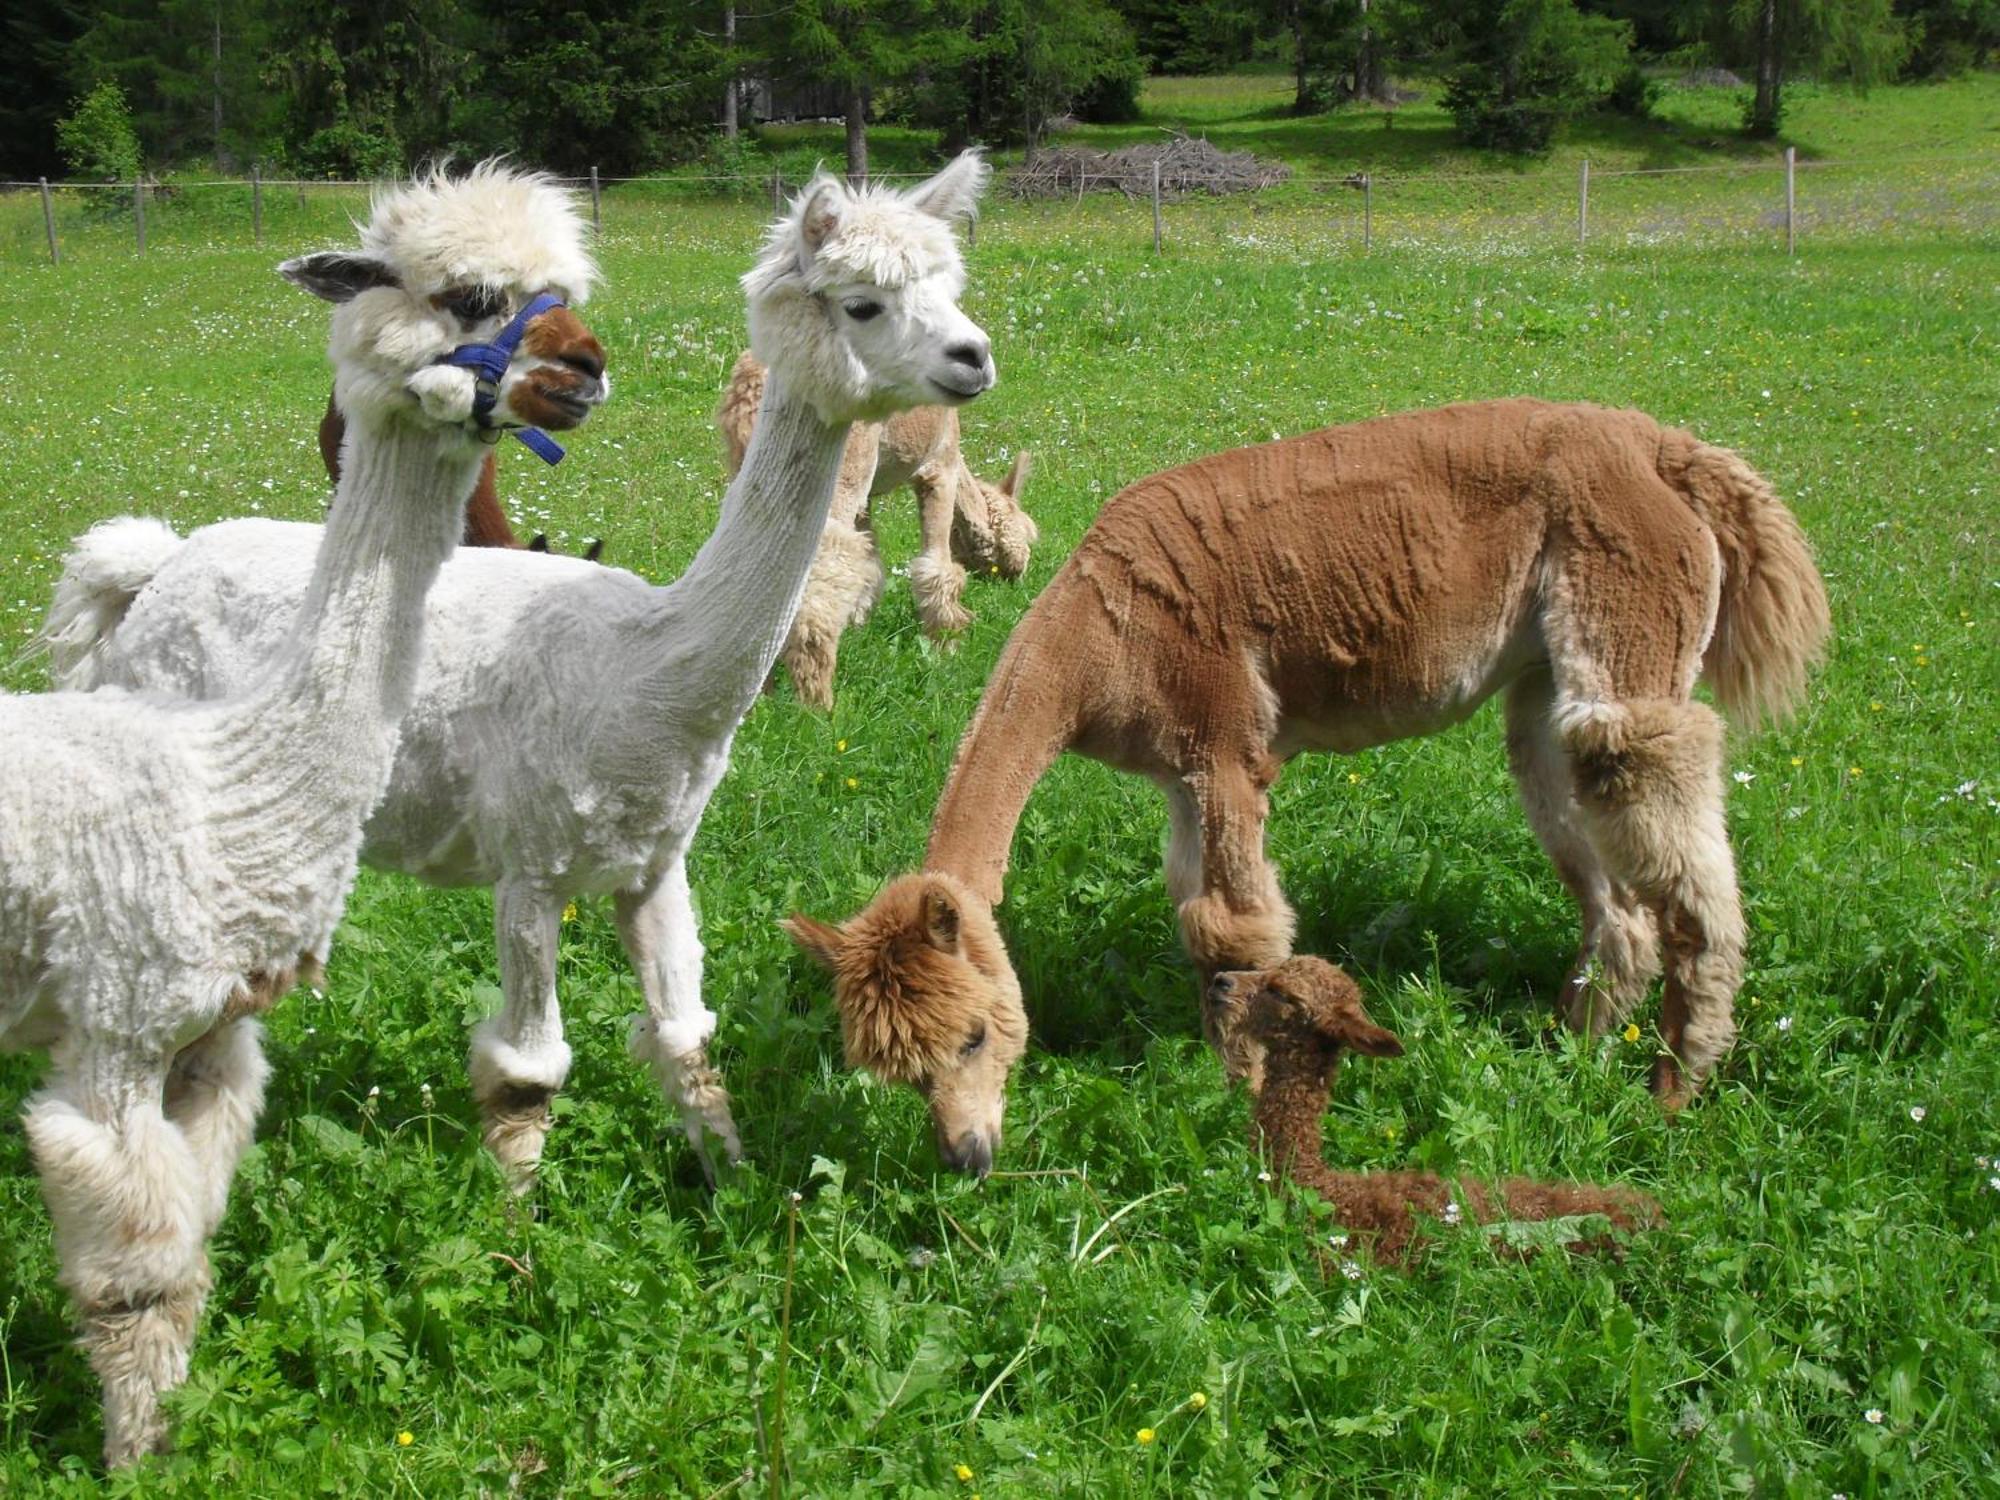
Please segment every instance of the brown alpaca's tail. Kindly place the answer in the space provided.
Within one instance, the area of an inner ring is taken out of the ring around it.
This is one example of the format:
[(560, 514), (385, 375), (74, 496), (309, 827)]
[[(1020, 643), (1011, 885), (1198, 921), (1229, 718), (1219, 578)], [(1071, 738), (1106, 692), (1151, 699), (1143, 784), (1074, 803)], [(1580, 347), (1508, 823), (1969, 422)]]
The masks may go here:
[(1811, 670), (1824, 658), (1832, 629), (1825, 589), (1797, 520), (1763, 477), (1736, 453), (1690, 440), (1679, 456), (1668, 446), (1662, 453), (1662, 475), (1686, 496), (1715, 533), (1721, 558), (1722, 580), (1716, 627), (1704, 656), (1702, 673), (1729, 717), (1746, 726), (1788, 717), (1802, 699)]
[(732, 479), (740, 469), (749, 444), (765, 386), (765, 369), (747, 349), (739, 356), (718, 403), (714, 416), (715, 424), (725, 443), (727, 472)]

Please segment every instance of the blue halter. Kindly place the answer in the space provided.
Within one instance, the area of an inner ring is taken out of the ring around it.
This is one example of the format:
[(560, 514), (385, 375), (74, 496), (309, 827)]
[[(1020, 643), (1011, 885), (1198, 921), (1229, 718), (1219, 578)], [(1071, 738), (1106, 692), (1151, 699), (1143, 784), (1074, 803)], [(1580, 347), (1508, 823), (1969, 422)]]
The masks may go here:
[[(497, 441), (501, 430), (491, 420), (498, 403), (499, 384), (514, 359), (529, 322), (550, 309), (568, 306), (562, 298), (545, 291), (531, 298), (490, 342), (463, 344), (432, 362), (468, 369), (475, 374), (474, 421), (488, 442)], [(564, 456), (564, 449), (540, 429), (531, 426), (506, 429), (546, 463), (555, 466)]]

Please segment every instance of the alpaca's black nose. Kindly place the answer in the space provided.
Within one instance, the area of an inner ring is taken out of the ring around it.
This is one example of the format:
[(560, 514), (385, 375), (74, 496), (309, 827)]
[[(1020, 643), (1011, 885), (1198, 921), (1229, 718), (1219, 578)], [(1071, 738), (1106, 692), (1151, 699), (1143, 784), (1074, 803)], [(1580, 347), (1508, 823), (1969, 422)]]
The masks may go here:
[(1218, 1001), (1228, 998), (1234, 990), (1236, 983), (1235, 976), (1228, 972), (1220, 972), (1213, 976), (1209, 985), (1210, 997)]
[(993, 1158), (993, 1142), (977, 1130), (967, 1130), (953, 1142), (940, 1144), (940, 1153), (946, 1166), (954, 1171), (983, 1178), (991, 1172)]
[(968, 340), (948, 347), (944, 352), (947, 359), (978, 371), (984, 371), (990, 356), (990, 344), (983, 340), (975, 342)]

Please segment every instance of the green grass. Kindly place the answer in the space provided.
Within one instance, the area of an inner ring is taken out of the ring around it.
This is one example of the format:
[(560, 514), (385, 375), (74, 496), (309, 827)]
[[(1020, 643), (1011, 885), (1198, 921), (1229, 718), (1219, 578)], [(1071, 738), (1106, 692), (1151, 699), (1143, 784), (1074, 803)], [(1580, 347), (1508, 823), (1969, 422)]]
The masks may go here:
[[(980, 233), (967, 304), (993, 335), (1003, 384), (966, 416), (976, 467), (1030, 445), (1043, 542), (1026, 583), (973, 588), (977, 622), (955, 654), (930, 649), (900, 588), (844, 649), (838, 708), (819, 718), (779, 693), (750, 716), (693, 858), (719, 1045), (753, 1162), (712, 1196), (621, 1037), (638, 999), (604, 910), (587, 905), (565, 931), (562, 984), (577, 1061), (534, 1212), (510, 1206), (478, 1145), (462, 1062), (466, 1024), (496, 999), (486, 901), (364, 874), (322, 996), (297, 994), (273, 1017), (271, 1104), (216, 1245), (217, 1288), (178, 1412), (179, 1452), (133, 1480), (96, 1479), (96, 1387), (73, 1349), (22, 1134), (0, 1129), (0, 1494), (756, 1494), (780, 1436), (791, 1494), (1800, 1494), (1993, 1494), (2000, 1352), (2000, 1155), (1995, 873), (2000, 857), (1994, 246), (1989, 227), (1945, 214), (1891, 236), (1830, 223), (1788, 263), (1764, 226), (1558, 251), (1560, 226), (1464, 227), (1452, 202), (1387, 223), (1365, 259), (1347, 221), (1300, 201), (1177, 206), (1164, 259), (1147, 254), (1142, 211), (1115, 203), (1003, 207)], [(1637, 405), (1746, 453), (1796, 509), (1817, 546), (1836, 608), (1837, 650), (1797, 724), (1732, 745), (1731, 818), (1753, 937), (1737, 1048), (1704, 1103), (1670, 1126), (1642, 1089), (1651, 1041), (1584, 1049), (1543, 1029), (1574, 938), (1573, 916), (1516, 808), (1491, 711), (1455, 731), (1350, 758), (1296, 761), (1276, 788), (1272, 841), (1308, 947), (1346, 962), (1411, 1055), (1345, 1070), (1327, 1135), (1337, 1161), (1622, 1179), (1658, 1194), (1672, 1220), (1620, 1262), (1497, 1259), (1472, 1235), (1449, 1236), (1421, 1271), (1322, 1281), (1311, 1246), (1332, 1227), (1259, 1181), (1244, 1114), (1203, 1049), (1157, 866), (1164, 815), (1151, 788), (1079, 760), (1059, 765), (1028, 809), (1004, 913), (1036, 1029), (1010, 1103), (1002, 1172), (982, 1186), (937, 1175), (921, 1101), (843, 1072), (825, 984), (773, 926), (792, 907), (842, 916), (916, 858), (953, 747), (1006, 633), (1112, 492), (1150, 470), (1226, 446), (1382, 411), (1513, 392)], [(63, 268), (36, 265), (0, 212), (0, 431), (7, 439), (0, 639), (26, 638), (73, 534), (106, 514), (151, 510), (184, 526), (250, 511), (316, 517), (324, 492), (312, 435), (326, 383), (321, 309), (270, 275), (271, 261), (335, 231), (331, 200), (272, 223), (265, 248), (191, 210), (140, 262), (112, 229), (82, 228)], [(707, 413), (741, 336), (735, 280), (758, 230), (754, 206), (670, 204), (650, 188), (607, 200), (606, 291), (589, 315), (608, 345), (619, 392), (555, 473), (506, 457), (501, 488), (518, 515), (658, 579), (674, 575), (712, 525), (722, 482)], [(1681, 178), (1632, 179), (1633, 214), (1682, 214)], [(42, 1064), (0, 1062), (0, 1100), (18, 1109)], [(910, 506), (892, 500), (882, 528), (892, 560), (912, 549)], [(1926, 92), (1874, 96), (1886, 118), (1915, 118)]]

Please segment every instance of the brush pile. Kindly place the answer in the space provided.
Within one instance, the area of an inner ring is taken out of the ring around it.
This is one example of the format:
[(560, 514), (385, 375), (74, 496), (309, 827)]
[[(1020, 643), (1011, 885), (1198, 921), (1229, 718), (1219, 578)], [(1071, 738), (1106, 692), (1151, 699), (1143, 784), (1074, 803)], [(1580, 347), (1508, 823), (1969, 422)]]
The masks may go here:
[(1225, 152), (1204, 139), (1178, 134), (1163, 143), (1134, 145), (1107, 152), (1072, 147), (1046, 148), (1036, 153), (1033, 162), (1008, 173), (1003, 187), (1015, 197), (1024, 199), (1074, 197), (1085, 191), (1115, 191), (1129, 198), (1150, 198), (1154, 162), (1159, 164), (1161, 196), (1173, 199), (1195, 193), (1223, 195), (1262, 189), (1287, 180), (1291, 169), (1282, 163), (1258, 158), (1251, 151)]

